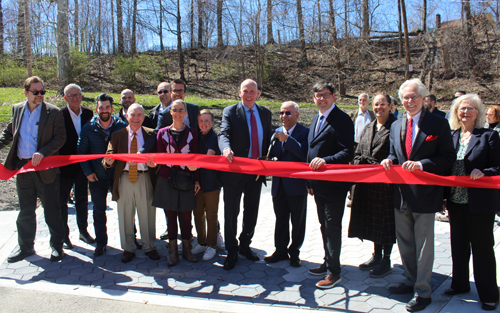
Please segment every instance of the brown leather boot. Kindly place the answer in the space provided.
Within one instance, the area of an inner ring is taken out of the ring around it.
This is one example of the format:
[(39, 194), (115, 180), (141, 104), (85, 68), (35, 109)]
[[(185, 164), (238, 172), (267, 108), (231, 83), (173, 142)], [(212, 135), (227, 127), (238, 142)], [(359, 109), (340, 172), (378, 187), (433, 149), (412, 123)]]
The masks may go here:
[(168, 260), (168, 266), (175, 266), (178, 262), (178, 253), (177, 240), (173, 240), (169, 241), (169, 250), (170, 256)]
[(183, 247), (182, 254), (183, 258), (190, 262), (195, 263), (197, 262), (197, 258), (193, 255), (191, 249), (192, 247), (191, 240), (182, 240)]

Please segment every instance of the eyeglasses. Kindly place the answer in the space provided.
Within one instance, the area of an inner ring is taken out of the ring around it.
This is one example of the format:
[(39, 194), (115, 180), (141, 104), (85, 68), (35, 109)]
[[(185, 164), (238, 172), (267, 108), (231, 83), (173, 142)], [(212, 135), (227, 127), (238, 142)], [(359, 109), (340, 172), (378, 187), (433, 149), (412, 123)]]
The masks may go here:
[(290, 116), (291, 115), (291, 111), (280, 111), (279, 114), (282, 115), (286, 115)]
[(326, 93), (322, 94), (314, 94), (314, 97), (319, 100), (322, 99), (329, 99), (332, 95), (332, 93)]
[(417, 96), (414, 96), (412, 97), (403, 97), (403, 101), (407, 102), (411, 101), (415, 102), (416, 101), (421, 97)]
[(182, 89), (175, 89), (171, 91), (173, 92), (171, 93), (177, 94), (184, 93), (184, 90)]
[(460, 107), (457, 109), (461, 112), (466, 112), (467, 110), (471, 112), (476, 111), (477, 109), (473, 107)]
[(65, 97), (72, 99), (76, 99), (80, 97), (82, 95), (80, 94), (69, 94), (64, 96), (67, 96)]
[(170, 110), (174, 113), (182, 113), (186, 111), (185, 109), (172, 109)]
[(161, 91), (157, 91), (157, 94), (161, 95), (162, 94), (167, 94), (170, 92), (167, 90), (159, 90)]
[(46, 93), (46, 91), (44, 90), (37, 90), (33, 91), (31, 90), (27, 90), (29, 91), (34, 95), (36, 96), (40, 94), (41, 95), (45, 95)]

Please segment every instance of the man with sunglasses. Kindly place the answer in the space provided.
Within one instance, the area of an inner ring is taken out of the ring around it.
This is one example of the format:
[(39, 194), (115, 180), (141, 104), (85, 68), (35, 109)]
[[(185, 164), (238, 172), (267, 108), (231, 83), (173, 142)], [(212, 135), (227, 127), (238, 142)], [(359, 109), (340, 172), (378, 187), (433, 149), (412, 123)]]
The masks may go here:
[[(66, 140), (66, 133), (62, 111), (55, 106), (44, 102), (45, 91), (42, 80), (35, 75), (26, 79), (24, 85), (24, 91), (27, 101), (13, 105), (12, 112), (12, 118), (0, 137), (0, 150), (12, 142), (11, 148), (4, 165), (8, 170), (17, 170), (30, 162), (36, 168), (42, 161), (44, 157), (56, 155)], [(17, 220), (18, 242), (19, 246), (7, 259), (9, 263), (17, 262), (35, 254), (34, 243), (36, 232), (36, 212), (37, 197), (40, 198), (44, 211), (44, 216), (51, 236), (50, 243), (52, 250), (50, 261), (58, 261), (64, 257), (63, 246), (64, 231), (59, 203), (59, 168), (52, 168), (48, 170), (27, 172), (17, 175), (16, 183), (20, 210)]]
[[(307, 180), (299, 179), (277, 177), (273, 177), (272, 184), (272, 192), (274, 211), (276, 216), (275, 233), (275, 252), (270, 256), (264, 258), (267, 263), (275, 263), (282, 260), (286, 260), (290, 259), (290, 265), (294, 267), (301, 267), (301, 262), (299, 257), (300, 249), (304, 241), (306, 221), (307, 195)], [(297, 122), (299, 115), (299, 106), (294, 102), (283, 102), (280, 111), (280, 119), (283, 126), (275, 130), (274, 137), (277, 141), (274, 145), (270, 154), (270, 158), (277, 161), (284, 161), (305, 162), (307, 156), (308, 144), (307, 144), (309, 129), (298, 123)], [(289, 247), (290, 238), (290, 233), (289, 229), (290, 219), (292, 224), (291, 243)]]
[(170, 83), (166, 82), (161, 82), (157, 88), (157, 94), (160, 101), (160, 104), (155, 107), (150, 111), (148, 115), (150, 120), (152, 124), (152, 128), (156, 128), (158, 121), (159, 115), (165, 111), (170, 105), (172, 101), (170, 89)]
[[(341, 110), (334, 104), (335, 98), (334, 86), (326, 81), (316, 83), (313, 87), (313, 99), (320, 112), (312, 120), (308, 140), (309, 149), (307, 157), (311, 170), (317, 170), (328, 164), (347, 164), (354, 158), (354, 126), (349, 116)], [(319, 267), (310, 269), (309, 273), (313, 275), (324, 275), (324, 279), (318, 282), (316, 286), (322, 289), (332, 288), (342, 281), (341, 275), (340, 256), (342, 232), (342, 222), (347, 192), (352, 184), (343, 182), (338, 182), (314, 180), (309, 180), (308, 193), (314, 197), (317, 206), (318, 218), (321, 225), (321, 231), (324, 244), (325, 256), (325, 262)]]

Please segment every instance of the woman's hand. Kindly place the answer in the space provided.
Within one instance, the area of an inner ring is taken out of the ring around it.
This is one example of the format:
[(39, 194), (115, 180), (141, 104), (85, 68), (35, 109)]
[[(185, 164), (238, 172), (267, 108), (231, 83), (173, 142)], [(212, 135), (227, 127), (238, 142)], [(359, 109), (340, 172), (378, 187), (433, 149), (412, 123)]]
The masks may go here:
[(193, 166), (187, 166), (187, 168), (191, 171), (196, 171), (198, 168), (199, 167)]
[(484, 173), (478, 169), (474, 169), (471, 173), (470, 178), (473, 180), (480, 179), (478, 178), (484, 177)]
[(105, 162), (107, 166), (111, 166), (114, 162), (114, 160), (112, 156), (108, 156), (104, 158)]
[(195, 182), (194, 188), (195, 194), (196, 195), (201, 188), (199, 183), (200, 182), (196, 181)]

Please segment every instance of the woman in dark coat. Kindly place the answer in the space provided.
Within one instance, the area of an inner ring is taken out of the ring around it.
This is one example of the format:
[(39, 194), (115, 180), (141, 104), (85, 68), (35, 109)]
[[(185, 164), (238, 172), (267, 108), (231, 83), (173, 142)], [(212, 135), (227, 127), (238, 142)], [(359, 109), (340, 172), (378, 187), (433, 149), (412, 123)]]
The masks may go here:
[[(449, 212), (452, 255), (452, 281), (450, 289), (446, 290), (444, 294), (451, 295), (470, 292), (470, 284), (469, 261), (472, 252), (475, 285), (484, 310), (496, 310), (499, 300), (499, 291), (496, 279), (496, 262), (494, 248), (494, 241), (493, 226), (495, 218), (495, 212), (500, 204), (500, 197), (498, 189), (458, 187), (451, 187), (451, 192), (447, 196), (447, 207)], [(500, 174), (500, 140), (498, 132), (482, 128), (484, 124), (485, 108), (477, 94), (466, 94), (455, 99), (450, 110), (450, 125), (457, 154), (457, 159), (452, 169), (452, 176), (468, 176), (473, 180)]]
[[(351, 209), (351, 215), (348, 236), (374, 241), (374, 252), (371, 259), (358, 266), (363, 270), (371, 270), (369, 276), (374, 277), (384, 277), (392, 272), (390, 257), (393, 245), (396, 241), (393, 200), (394, 194), (393, 185), (380, 183), (367, 184), (357, 183), (355, 189)], [(354, 164), (378, 164), (389, 155), (390, 143), (390, 127), (396, 119), (390, 112), (390, 104), (391, 98), (386, 94), (379, 93), (375, 96), (372, 106), (377, 119), (366, 126), (363, 130), (360, 141), (355, 152)]]

